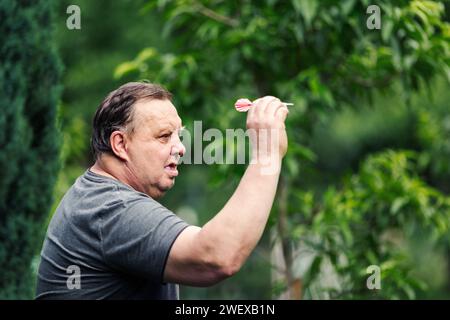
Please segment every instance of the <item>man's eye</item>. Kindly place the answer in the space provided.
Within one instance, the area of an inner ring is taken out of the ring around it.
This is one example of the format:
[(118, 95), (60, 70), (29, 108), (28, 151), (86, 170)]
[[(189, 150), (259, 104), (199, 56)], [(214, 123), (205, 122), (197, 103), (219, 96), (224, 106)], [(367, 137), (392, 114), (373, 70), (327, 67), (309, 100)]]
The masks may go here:
[(164, 134), (159, 137), (165, 139), (170, 138), (171, 134)]

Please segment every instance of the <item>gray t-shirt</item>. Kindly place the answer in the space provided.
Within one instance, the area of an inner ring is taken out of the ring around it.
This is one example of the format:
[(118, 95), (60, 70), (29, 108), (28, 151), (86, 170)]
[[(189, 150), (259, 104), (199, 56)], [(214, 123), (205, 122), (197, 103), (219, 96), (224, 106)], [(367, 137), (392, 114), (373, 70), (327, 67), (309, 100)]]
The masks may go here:
[(178, 284), (164, 283), (163, 275), (166, 262), (172, 245), (179, 234), (189, 225), (152, 198), (114, 179), (99, 175), (87, 170), (66, 193), (58, 207), (50, 223), (41, 253), (41, 259), (38, 273), (36, 299), (178, 299)]

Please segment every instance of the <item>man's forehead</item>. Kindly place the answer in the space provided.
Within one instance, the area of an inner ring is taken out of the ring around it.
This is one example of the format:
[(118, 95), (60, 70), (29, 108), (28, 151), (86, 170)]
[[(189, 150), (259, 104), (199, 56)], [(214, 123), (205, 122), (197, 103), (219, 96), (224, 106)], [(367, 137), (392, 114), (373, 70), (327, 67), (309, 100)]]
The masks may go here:
[(168, 127), (174, 127), (173, 129), (181, 126), (181, 120), (173, 104), (168, 100), (144, 100), (136, 103), (135, 108), (135, 116), (141, 124), (144, 124), (145, 126), (159, 130)]

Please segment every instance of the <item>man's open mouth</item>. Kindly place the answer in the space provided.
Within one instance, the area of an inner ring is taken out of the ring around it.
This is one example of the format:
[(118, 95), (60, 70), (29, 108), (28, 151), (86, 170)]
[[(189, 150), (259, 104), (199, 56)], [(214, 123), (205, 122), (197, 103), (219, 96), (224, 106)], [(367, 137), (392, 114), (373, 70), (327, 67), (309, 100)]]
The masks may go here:
[(169, 175), (174, 177), (178, 175), (177, 165), (174, 163), (172, 163), (164, 167), (165, 170)]

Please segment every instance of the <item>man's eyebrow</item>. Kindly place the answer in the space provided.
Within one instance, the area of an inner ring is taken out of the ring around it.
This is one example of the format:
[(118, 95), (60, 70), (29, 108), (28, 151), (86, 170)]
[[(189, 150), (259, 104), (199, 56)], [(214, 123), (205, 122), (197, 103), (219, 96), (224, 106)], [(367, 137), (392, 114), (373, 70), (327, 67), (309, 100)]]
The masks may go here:
[[(172, 131), (173, 133), (173, 129), (172, 129), (168, 127), (163, 127), (159, 129), (158, 132), (161, 133), (165, 131)], [(181, 127), (180, 128), (180, 129), (174, 131), (176, 131), (181, 132), (185, 130), (186, 128), (187, 127), (183, 126)]]

